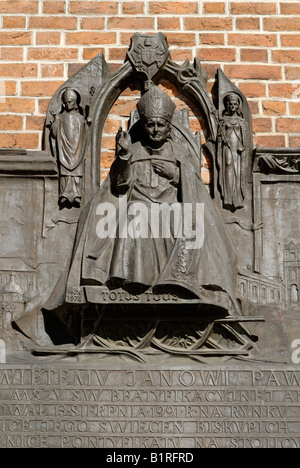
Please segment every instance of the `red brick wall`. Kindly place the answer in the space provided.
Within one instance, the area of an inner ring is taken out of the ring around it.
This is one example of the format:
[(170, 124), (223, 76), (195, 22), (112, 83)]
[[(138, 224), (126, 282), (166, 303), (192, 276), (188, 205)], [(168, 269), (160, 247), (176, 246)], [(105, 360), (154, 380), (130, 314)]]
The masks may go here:
[[(269, 147), (300, 146), (300, 101), (297, 97), (297, 90), (300, 86), (300, 1), (245, 1), (185, 0), (181, 1), (159, 0), (132, 1), (84, 0), (0, 0), (0, 121), (1, 147), (21, 147), (31, 149), (40, 149), (45, 112), (50, 98), (55, 91), (72, 73), (102, 50), (112, 70), (123, 63), (131, 35), (136, 31), (151, 33), (162, 31), (167, 35), (173, 59), (179, 62), (196, 57), (200, 59), (209, 76), (209, 91), (212, 86), (215, 71), (220, 66), (249, 99), (252, 111), (256, 145)], [(105, 127), (103, 169), (108, 169), (113, 156), (114, 135), (121, 122), (124, 126), (129, 112), (134, 106), (138, 98), (138, 92), (126, 90), (116, 104)], [(171, 86), (166, 91), (177, 96), (177, 106), (191, 106), (191, 123), (193, 130), (203, 129), (201, 117), (196, 115), (191, 104), (181, 98)]]

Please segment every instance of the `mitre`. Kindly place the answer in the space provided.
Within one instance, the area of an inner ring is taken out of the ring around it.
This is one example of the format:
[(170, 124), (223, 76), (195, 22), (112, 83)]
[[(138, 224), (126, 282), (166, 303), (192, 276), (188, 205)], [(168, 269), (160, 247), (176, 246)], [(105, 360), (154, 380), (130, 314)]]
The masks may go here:
[(173, 101), (168, 97), (166, 93), (162, 91), (159, 87), (153, 86), (144, 94), (138, 103), (137, 107), (140, 117), (149, 118), (163, 118), (170, 122), (171, 122), (174, 112), (176, 107)]

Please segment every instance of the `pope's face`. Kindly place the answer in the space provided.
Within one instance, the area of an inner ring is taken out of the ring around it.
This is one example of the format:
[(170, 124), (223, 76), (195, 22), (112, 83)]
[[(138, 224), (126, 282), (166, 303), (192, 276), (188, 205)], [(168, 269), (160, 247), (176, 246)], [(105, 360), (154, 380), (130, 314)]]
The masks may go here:
[(163, 118), (154, 117), (152, 118), (148, 118), (144, 123), (144, 128), (150, 143), (152, 147), (160, 147), (167, 139), (169, 135), (170, 131), (170, 123)]

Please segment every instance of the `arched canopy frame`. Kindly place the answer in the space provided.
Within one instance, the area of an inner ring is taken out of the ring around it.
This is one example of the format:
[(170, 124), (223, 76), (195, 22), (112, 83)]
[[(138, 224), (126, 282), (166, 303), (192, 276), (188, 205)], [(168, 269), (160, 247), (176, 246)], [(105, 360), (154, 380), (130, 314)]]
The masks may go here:
[[(98, 189), (100, 182), (100, 167), (101, 143), (104, 126), (111, 109), (118, 98), (132, 82), (139, 79), (143, 82), (145, 78), (141, 73), (137, 72), (128, 59), (124, 64), (105, 81), (94, 98), (91, 113), (93, 124), (91, 139), (91, 178), (94, 192)], [(217, 125), (216, 109), (206, 89), (206, 75), (197, 59), (192, 65), (188, 60), (181, 66), (178, 65), (169, 58), (164, 66), (157, 72), (153, 78), (153, 82), (158, 85), (161, 80), (168, 81), (176, 86), (182, 94), (191, 100), (199, 109), (203, 117), (207, 127), (208, 135), (208, 143), (216, 143)], [(212, 157), (214, 156), (214, 145), (207, 145)]]

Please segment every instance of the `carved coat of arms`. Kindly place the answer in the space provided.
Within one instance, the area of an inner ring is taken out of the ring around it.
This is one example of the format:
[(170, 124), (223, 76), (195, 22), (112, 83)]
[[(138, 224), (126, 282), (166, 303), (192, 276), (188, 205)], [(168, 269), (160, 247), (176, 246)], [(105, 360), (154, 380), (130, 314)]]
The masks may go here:
[(130, 61), (137, 71), (146, 74), (149, 81), (153, 77), (164, 64), (169, 56), (167, 41), (165, 36), (161, 33), (151, 36), (145, 36), (137, 33), (132, 36), (130, 51), (127, 54)]

